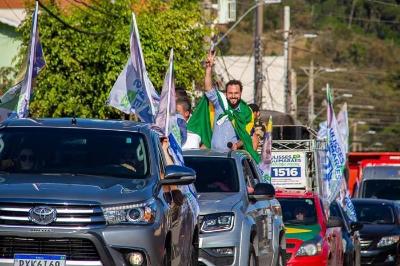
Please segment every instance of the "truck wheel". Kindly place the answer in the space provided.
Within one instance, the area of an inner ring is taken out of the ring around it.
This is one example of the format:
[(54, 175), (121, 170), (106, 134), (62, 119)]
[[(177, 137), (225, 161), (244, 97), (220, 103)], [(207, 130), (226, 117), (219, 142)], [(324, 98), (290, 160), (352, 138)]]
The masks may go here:
[(253, 244), (251, 243), (250, 242), (249, 258), (248, 262), (248, 266), (258, 266), (258, 263), (254, 248)]

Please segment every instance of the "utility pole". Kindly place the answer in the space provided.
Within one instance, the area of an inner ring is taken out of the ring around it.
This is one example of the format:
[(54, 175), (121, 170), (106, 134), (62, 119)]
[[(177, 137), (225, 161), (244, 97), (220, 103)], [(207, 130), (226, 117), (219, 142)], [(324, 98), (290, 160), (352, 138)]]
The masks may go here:
[(295, 119), (297, 119), (297, 75), (295, 70), (291, 68), (290, 73), (290, 82), (291, 90), (290, 111), (290, 115)]
[(309, 79), (309, 83), (308, 92), (309, 100), (308, 115), (308, 119), (310, 127), (312, 127), (313, 122), (315, 114), (314, 109), (314, 68), (314, 64), (313, 57), (310, 62), (309, 75), (308, 74)]
[(315, 74), (314, 63), (313, 58), (311, 58), (309, 67), (302, 67), (302, 68), (304, 72), (308, 77), (308, 122), (310, 127), (312, 127), (313, 121), (315, 116), (314, 107), (314, 82)]
[(263, 78), (263, 71), (262, 67), (263, 57), (262, 36), (263, 30), (263, 0), (257, 0), (256, 19), (255, 23), (256, 25), (255, 29), (254, 44), (254, 63), (255, 61), (254, 70), (254, 101), (262, 110), (262, 100)]
[(291, 62), (291, 56), (289, 51), (290, 47), (290, 7), (285, 5), (284, 10), (284, 68), (285, 86), (285, 90), (284, 94), (285, 100), (285, 111), (286, 113), (290, 113), (291, 109), (291, 101), (292, 97), (291, 92), (290, 82), (291, 76), (290, 78)]

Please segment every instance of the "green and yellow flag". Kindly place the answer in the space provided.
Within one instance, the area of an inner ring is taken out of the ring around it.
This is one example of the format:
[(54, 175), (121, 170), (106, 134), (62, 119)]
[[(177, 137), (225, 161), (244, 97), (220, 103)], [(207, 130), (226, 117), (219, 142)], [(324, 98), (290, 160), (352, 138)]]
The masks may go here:
[(214, 119), (218, 120), (226, 116), (230, 121), (239, 139), (243, 142), (244, 148), (253, 158), (258, 163), (260, 162), (260, 158), (257, 152), (253, 148), (252, 140), (249, 133), (253, 126), (254, 120), (252, 110), (242, 99), (239, 104), (239, 111), (230, 107), (224, 95), (220, 92), (218, 92), (218, 99), (220, 104), (224, 111), (224, 113), (219, 117), (215, 118), (214, 106), (208, 100), (206, 96), (203, 96), (197, 105), (187, 125), (187, 130), (200, 136), (202, 142), (207, 148), (211, 148), (211, 142), (214, 123)]

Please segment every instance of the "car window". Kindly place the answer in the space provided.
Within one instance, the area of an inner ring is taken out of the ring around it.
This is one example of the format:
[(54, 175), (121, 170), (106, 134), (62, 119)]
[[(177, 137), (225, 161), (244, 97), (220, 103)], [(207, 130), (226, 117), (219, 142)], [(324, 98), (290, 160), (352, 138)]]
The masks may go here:
[(353, 201), (354, 204), (358, 221), (362, 223), (373, 224), (394, 224), (395, 222), (394, 210), (391, 206), (385, 203), (375, 203), (361, 202)]
[(195, 187), (198, 192), (216, 192), (220, 193), (227, 192), (239, 192), (239, 181), (237, 172), (236, 168), (235, 159), (230, 158), (206, 157), (184, 156), (185, 166), (189, 167), (196, 171), (196, 178)]
[(329, 210), (330, 214), (330, 216), (335, 216), (341, 218), (343, 222), (344, 223), (347, 230), (349, 230), (349, 220), (345, 218), (346, 214), (345, 213), (337, 203), (338, 202), (333, 202), (330, 206)]
[(379, 180), (373, 179), (375, 180), (365, 180), (363, 186), (363, 193), (362, 197), (367, 198), (375, 198), (393, 200), (400, 200), (400, 179), (392, 179), (394, 180), (388, 179)]
[(144, 178), (148, 176), (149, 172), (149, 164), (147, 147), (143, 134), (131, 132), (107, 130), (66, 128), (41, 128), (6, 128), (0, 132), (0, 150), (1, 170), (12, 173), (22, 173), (57, 174), (61, 173), (72, 174), (95, 175), (134, 178)]
[(260, 182), (259, 177), (258, 171), (257, 170), (254, 164), (251, 159), (247, 159), (248, 164), (250, 167), (250, 168), (255, 185), (256, 184)]
[(315, 204), (314, 199), (310, 198), (278, 198), (279, 202), (280, 202), (283, 214), (283, 219), (285, 224), (289, 225), (290, 224), (298, 224), (302, 225), (317, 224), (317, 217)]
[(254, 187), (257, 182), (256, 180), (257, 180), (254, 176), (253, 171), (247, 159), (242, 159), (242, 163), (243, 171), (246, 183), (247, 186)]

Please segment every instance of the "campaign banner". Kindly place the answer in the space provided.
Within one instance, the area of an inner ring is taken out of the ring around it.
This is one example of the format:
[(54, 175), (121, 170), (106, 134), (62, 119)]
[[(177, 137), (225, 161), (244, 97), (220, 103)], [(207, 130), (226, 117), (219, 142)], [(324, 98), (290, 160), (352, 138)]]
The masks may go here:
[(306, 167), (306, 157), (304, 152), (286, 151), (272, 151), (271, 177), (271, 182), (274, 186), (278, 187), (287, 188), (305, 188), (307, 184)]

